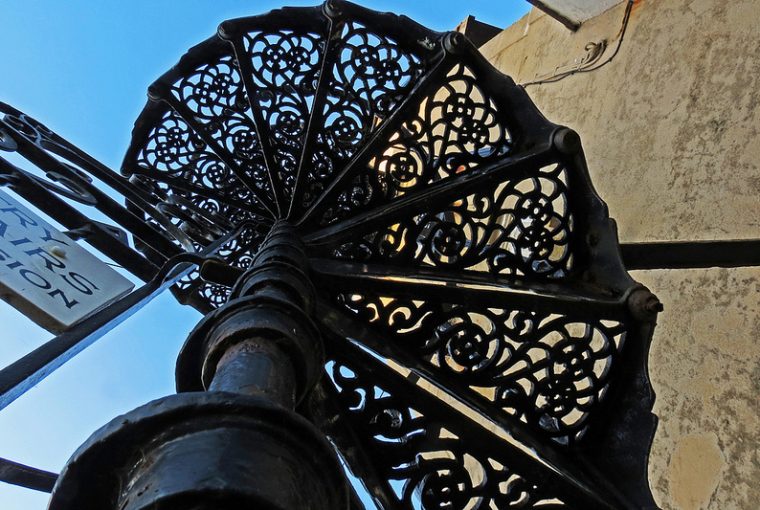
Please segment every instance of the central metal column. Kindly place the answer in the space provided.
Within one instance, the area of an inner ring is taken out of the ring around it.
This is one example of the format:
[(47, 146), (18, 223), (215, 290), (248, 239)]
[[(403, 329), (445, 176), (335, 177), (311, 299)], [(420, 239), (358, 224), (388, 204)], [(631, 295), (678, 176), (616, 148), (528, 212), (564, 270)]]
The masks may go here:
[(321, 338), (311, 319), (315, 306), (315, 290), (308, 276), (308, 261), (304, 253), (302, 243), (290, 225), (285, 222), (278, 222), (274, 226), (253, 261), (250, 269), (238, 279), (225, 306), (207, 315), (192, 332), (178, 359), (177, 368), (177, 391), (228, 391), (251, 396), (259, 396), (279, 405), (292, 409), (313, 386), (320, 375), (324, 357)]
[(294, 411), (296, 406), (311, 390), (320, 376), (324, 360), (321, 338), (311, 319), (315, 308), (315, 292), (308, 275), (308, 263), (300, 240), (290, 224), (278, 221), (255, 257), (250, 269), (239, 278), (226, 305), (206, 315), (191, 333), (177, 361), (177, 394), (151, 403), (115, 420), (95, 434), (69, 461), (54, 491), (50, 510), (221, 510), (247, 508), (267, 510), (339, 510), (348, 509), (348, 492), (344, 474), (332, 447), (317, 428)]

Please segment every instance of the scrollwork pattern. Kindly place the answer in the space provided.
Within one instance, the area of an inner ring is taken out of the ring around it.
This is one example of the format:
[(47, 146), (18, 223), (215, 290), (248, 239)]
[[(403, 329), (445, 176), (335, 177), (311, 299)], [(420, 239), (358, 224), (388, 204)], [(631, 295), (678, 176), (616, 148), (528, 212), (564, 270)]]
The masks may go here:
[(443, 424), (428, 417), (402, 395), (391, 393), (373, 378), (341, 362), (328, 362), (328, 374), (338, 392), (340, 402), (368, 454), (372, 457), (380, 475), (385, 477), (403, 510), (488, 510), (512, 508), (521, 509), (561, 509), (568, 508), (563, 502), (510, 468), (507, 459), (501, 458), (496, 450), (491, 456), (471, 449), (478, 440), (465, 430), (457, 430), (456, 422)]
[[(376, 130), (393, 110), (409, 93), (411, 88), (427, 68), (427, 63), (419, 56), (400, 45), (390, 37), (380, 34), (357, 22), (353, 21), (345, 24), (340, 38), (334, 44), (340, 45), (335, 49), (336, 61), (326, 85), (327, 92), (322, 115), (324, 127), (317, 137), (315, 148), (310, 157), (313, 168), (302, 206), (308, 206), (323, 188), (335, 169), (343, 167), (357, 151), (372, 132)], [(351, 184), (353, 188), (359, 186), (366, 191), (369, 183), (361, 179)], [(358, 196), (360, 192), (348, 190), (355, 201), (364, 202)]]
[[(45, 166), (45, 177), (26, 174), (48, 191), (105, 213), (110, 219), (124, 228), (120, 220), (128, 212), (144, 215), (145, 221), (166, 239), (186, 249), (191, 249), (193, 233), (205, 239), (222, 234), (219, 230), (207, 231), (208, 223), (201, 225), (203, 216), (208, 216), (218, 213), (222, 207), (218, 199), (174, 189), (164, 182), (148, 179), (138, 175), (132, 175), (129, 182), (132, 186), (128, 196), (126, 207), (120, 211), (113, 209), (113, 202), (107, 206), (103, 203), (108, 200), (99, 186), (105, 184), (118, 191), (127, 184), (126, 178), (113, 172), (39, 122), (7, 105), (0, 103), (0, 113), (5, 113), (4, 121), (35, 146), (52, 158)], [(177, 132), (169, 133), (170, 129), (157, 137), (164, 139), (166, 154), (158, 154), (162, 151), (154, 145), (153, 161), (157, 166), (167, 163), (162, 169), (167, 175), (177, 170), (169, 165), (169, 153), (179, 159), (188, 157), (188, 148), (174, 145), (172, 138)], [(249, 213), (240, 209), (228, 207), (225, 214), (231, 218), (250, 217)], [(133, 241), (136, 248), (141, 249), (146, 247), (137, 234)], [(184, 130), (180, 138), (189, 143), (189, 132)], [(185, 205), (178, 208), (176, 201), (183, 201)], [(182, 210), (180, 216), (172, 213), (172, 208), (176, 211)], [(149, 252), (148, 258), (155, 257), (155, 252)], [(177, 130), (182, 131), (182, 126), (174, 125)]]
[(411, 192), (430, 183), (467, 172), (481, 165), (493, 162), (510, 154), (513, 141), (504, 115), (487, 92), (479, 85), (473, 71), (463, 64), (457, 64), (447, 75), (440, 87), (424, 98), (414, 110), (415, 114), (403, 122), (371, 159), (365, 172), (366, 178), (355, 182), (338, 198), (337, 202), (324, 216), (322, 222), (329, 223), (371, 203), (377, 204)]
[[(176, 181), (208, 191), (223, 201), (237, 201), (241, 203), (256, 202), (256, 198), (251, 193), (220, 158), (187, 124), (181, 117), (172, 110), (168, 110), (146, 136), (130, 170), (160, 181), (162, 174)], [(178, 188), (168, 179), (165, 188), (176, 194), (187, 195), (186, 191)], [(223, 213), (226, 207), (219, 202), (215, 207)]]
[[(172, 92), (192, 113), (194, 118), (222, 149), (228, 152), (241, 170), (251, 177), (257, 189), (268, 196), (272, 194), (261, 145), (251, 115), (251, 104), (247, 96), (237, 64), (232, 55), (222, 55), (197, 67), (177, 80), (172, 86)], [(200, 138), (198, 133), (193, 133), (193, 138), (196, 142)], [(229, 180), (229, 169), (224, 177)], [(220, 172), (215, 167), (213, 171)]]
[(556, 280), (566, 277), (572, 268), (573, 219), (568, 204), (566, 171), (560, 165), (552, 165), (538, 171), (534, 177), (502, 183), (493, 190), (474, 193), (443, 208), (412, 217), (366, 236), (362, 240), (342, 244), (333, 253), (336, 257), (347, 260), (376, 261), (405, 266), (429, 266), (471, 270)]
[(256, 100), (268, 128), (270, 141), (273, 147), (280, 177), (286, 198), (290, 199), (294, 188), (297, 170), (303, 147), (307, 120), (310, 116), (321, 68), (321, 62), (324, 51), (324, 42), (320, 34), (311, 32), (299, 33), (288, 29), (276, 32), (252, 32), (245, 35), (243, 41), (253, 71), (252, 82), (256, 90)]
[(608, 391), (611, 375), (617, 366), (627, 328), (622, 322), (578, 319), (573, 316), (387, 297), (364, 294), (338, 294), (338, 303), (404, 346), (446, 378), (456, 378), (475, 392), (559, 443), (567, 445), (580, 441), (586, 432), (591, 415)]
[(512, 142), (503, 114), (479, 84), (471, 69), (460, 63), (450, 71), (441, 87), (423, 100), (415, 116), (407, 121), (390, 137), (388, 146), (381, 155), (370, 163), (370, 168), (379, 174), (385, 195), (392, 197), (402, 195), (431, 182), (469, 171), (479, 165), (493, 161), (510, 153)]

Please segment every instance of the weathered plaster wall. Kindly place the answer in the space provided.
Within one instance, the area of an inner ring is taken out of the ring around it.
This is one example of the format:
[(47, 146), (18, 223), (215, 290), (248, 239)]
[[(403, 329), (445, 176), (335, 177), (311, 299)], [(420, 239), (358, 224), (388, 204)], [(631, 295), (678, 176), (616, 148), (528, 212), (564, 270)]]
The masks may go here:
[[(594, 183), (617, 220), (621, 241), (760, 238), (760, 5), (760, 0), (641, 0), (636, 3), (623, 47), (614, 61), (599, 71), (572, 76), (559, 83), (528, 87), (528, 91), (549, 119), (575, 128), (582, 136)], [(661, 417), (650, 464), (650, 480), (659, 504), (666, 509), (757, 509), (760, 503), (760, 268), (636, 272), (634, 276), (653, 290), (665, 304), (654, 339), (649, 368), (658, 398), (654, 411)], [(490, 60), (519, 83), (535, 80), (584, 56), (586, 43), (606, 38), (614, 46), (626, 4), (622, 4), (585, 23), (578, 32), (572, 32), (536, 9), (481, 48)]]

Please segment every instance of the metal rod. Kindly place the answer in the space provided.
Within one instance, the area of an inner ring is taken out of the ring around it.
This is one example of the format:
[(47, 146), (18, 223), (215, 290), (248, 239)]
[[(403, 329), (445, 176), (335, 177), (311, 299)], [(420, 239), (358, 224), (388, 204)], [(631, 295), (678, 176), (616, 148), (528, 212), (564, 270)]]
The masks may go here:
[[(147, 281), (155, 275), (159, 268), (127, 244), (116, 238), (101, 225), (93, 221), (84, 214), (64, 201), (56, 194), (48, 190), (33, 176), (0, 157), (0, 180), (5, 180), (13, 191), (50, 216), (54, 218), (69, 230), (84, 229), (87, 242), (143, 281)], [(160, 253), (154, 251), (158, 256), (163, 257)]]
[(502, 179), (520, 179), (537, 173), (540, 167), (550, 162), (556, 156), (550, 144), (543, 144), (532, 150), (454, 177), (433, 183), (415, 193), (395, 199), (390, 202), (331, 225), (314, 231), (304, 236), (304, 240), (308, 246), (334, 246), (344, 240), (354, 238), (362, 234), (370, 233), (381, 227), (390, 225), (402, 218), (407, 218), (433, 210), (437, 207), (444, 208), (453, 201), (465, 197), (486, 185)]
[[(156, 172), (152, 172), (138, 166), (126, 163), (125, 168), (130, 174), (143, 176), (153, 181), (166, 184), (176, 189), (214, 200), (226, 205), (232, 206), (244, 211), (248, 212), (251, 207), (251, 203), (236, 199), (217, 192), (211, 189), (196, 185), (186, 179), (173, 176), (167, 173)], [(254, 214), (269, 214), (262, 206), (261, 211)], [(270, 222), (271, 218), (267, 217)]]
[(346, 262), (324, 259), (311, 259), (314, 276), (320, 287), (347, 293), (361, 293), (363, 289), (372, 289), (372, 293), (397, 297), (408, 297), (414, 299), (439, 299), (454, 303), (478, 303), (484, 305), (535, 311), (548, 311), (552, 313), (571, 313), (577, 318), (620, 320), (630, 318), (625, 297), (600, 297), (582, 289), (570, 293), (566, 287), (539, 282), (524, 286), (514, 279), (510, 280), (493, 275), (473, 272), (464, 276), (463, 272), (451, 273), (434, 269), (427, 270), (414, 268), (404, 272), (404, 268), (400, 267), (392, 272), (385, 266)]
[[(168, 278), (165, 270), (140, 288), (79, 323), (66, 332), (57, 336), (0, 371), (0, 411), (6, 407), (49, 375), (144, 306), (161, 293), (189, 273), (194, 267), (190, 264), (182, 264), (181, 268), (175, 269)], [(172, 258), (163, 266), (174, 268), (177, 264), (176, 258)]]
[(163, 101), (177, 113), (185, 122), (230, 169), (253, 195), (271, 217), (276, 217), (276, 207), (262, 194), (253, 181), (236, 161), (231, 153), (220, 145), (198, 121), (195, 114), (183, 103), (178, 100), (171, 92), (168, 85), (161, 83), (156, 83), (151, 86), (149, 93)]
[(722, 267), (728, 268), (760, 266), (760, 239), (742, 240), (648, 242), (640, 243), (622, 243), (620, 247), (624, 264), (628, 270), (673, 269), (680, 269)]
[(308, 168), (312, 163), (311, 158), (319, 133), (324, 127), (324, 110), (338, 52), (341, 47), (341, 39), (334, 36), (340, 33), (344, 25), (343, 21), (330, 19), (326, 47), (320, 65), (320, 73), (310, 116), (304, 137), (302, 153), (297, 166), (296, 181), (287, 218), (291, 218), (303, 213), (303, 198), (306, 191), (306, 185), (308, 174)]
[(345, 188), (345, 184), (349, 182), (366, 164), (376, 153), (380, 146), (401, 124), (405, 118), (405, 114), (412, 108), (417, 108), (420, 101), (440, 84), (440, 80), (450, 69), (452, 63), (447, 53), (443, 52), (438, 61), (419, 81), (408, 95), (385, 120), (378, 129), (371, 134), (362, 147), (333, 179), (329, 185), (307, 210), (298, 221), (299, 225), (309, 222), (318, 222), (318, 216)]
[(50, 493), (58, 476), (57, 474), (28, 466), (5, 459), (0, 458), (0, 482), (3, 482), (38, 491)]
[[(45, 172), (59, 174), (68, 178), (80, 186), (95, 199), (94, 207), (108, 217), (158, 252), (169, 256), (177, 254), (181, 250), (172, 241), (142, 218), (138, 216), (94, 185), (85, 181), (67, 165), (57, 159), (47, 151), (31, 141), (13, 126), (5, 120), (0, 119), (0, 126), (4, 128), (18, 145), (18, 153)], [(95, 177), (102, 178), (97, 173)]]
[(279, 217), (283, 217), (287, 212), (287, 206), (284, 191), (284, 184), (279, 172), (281, 167), (275, 157), (275, 152), (270, 134), (270, 126), (262, 114), (262, 108), (258, 101), (259, 95), (252, 78), (254, 74), (251, 62), (240, 38), (236, 38), (232, 43), (237, 58), (241, 76), (249, 103), (251, 115), (256, 133), (259, 139), (259, 143), (264, 160), (276, 207)]
[[(322, 432), (296, 413), (295, 407), (315, 385), (324, 364), (322, 340), (312, 321), (315, 291), (306, 273), (308, 262), (296, 231), (282, 221), (275, 224), (246, 272), (236, 283), (227, 304), (206, 315), (194, 329), (178, 357), (176, 378), (181, 395), (160, 400), (183, 411), (177, 413), (158, 411), (162, 420), (135, 419), (133, 424), (150, 428), (158, 435), (147, 444), (132, 445), (137, 462), (113, 461), (118, 466), (129, 466), (121, 476), (115, 476), (108, 490), (120, 493), (114, 509), (137, 510), (161, 507), (185, 508), (172, 503), (193, 501), (193, 508), (234, 508), (251, 507), (262, 508), (348, 510), (348, 493), (340, 463)], [(52, 498), (65, 501), (74, 510), (83, 504), (68, 497), (67, 484), (77, 487), (87, 485), (76, 471), (67, 467)], [(214, 420), (196, 419), (208, 408), (213, 409)], [(104, 450), (105, 440), (91, 443), (93, 451)], [(122, 431), (131, 425), (115, 420), (114, 428)], [(81, 472), (91, 480), (97, 471), (96, 467)], [(105, 458), (102, 453), (92, 458)]]
[(66, 332), (55, 337), (36, 349), (4, 368), (0, 372), (0, 411), (112, 329), (131, 316), (164, 291), (191, 272), (197, 263), (206, 255), (210, 254), (239, 233), (247, 223), (243, 223), (240, 227), (207, 247), (202, 254), (182, 254), (174, 256), (166, 262), (156, 276), (140, 288), (85, 319)]

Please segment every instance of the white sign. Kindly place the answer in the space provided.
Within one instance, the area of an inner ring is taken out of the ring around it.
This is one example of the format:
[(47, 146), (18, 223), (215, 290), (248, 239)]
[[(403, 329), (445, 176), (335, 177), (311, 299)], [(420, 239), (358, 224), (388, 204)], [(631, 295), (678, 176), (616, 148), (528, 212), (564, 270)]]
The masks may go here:
[(54, 333), (63, 332), (77, 322), (129, 292), (133, 287), (132, 283), (80, 246), (73, 240), (54, 228), (4, 192), (0, 191), (0, 297), (16, 308), (39, 325)]

